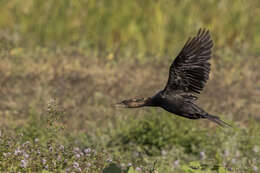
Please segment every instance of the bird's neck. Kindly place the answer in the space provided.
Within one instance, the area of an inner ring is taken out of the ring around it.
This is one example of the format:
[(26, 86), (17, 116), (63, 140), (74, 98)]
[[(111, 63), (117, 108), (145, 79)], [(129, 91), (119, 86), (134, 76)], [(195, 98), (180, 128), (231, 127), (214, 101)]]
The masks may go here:
[(147, 106), (153, 106), (153, 102), (151, 98), (149, 97), (145, 98), (135, 98), (123, 101), (125, 105), (129, 108), (135, 108)]

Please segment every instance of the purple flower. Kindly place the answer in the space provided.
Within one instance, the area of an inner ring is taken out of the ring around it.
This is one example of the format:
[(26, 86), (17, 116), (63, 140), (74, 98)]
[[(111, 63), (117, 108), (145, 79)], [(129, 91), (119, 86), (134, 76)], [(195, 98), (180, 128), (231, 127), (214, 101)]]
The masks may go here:
[(20, 147), (19, 147), (15, 150), (14, 155), (18, 156), (16, 155), (18, 155), (22, 153), (22, 150), (21, 152)]
[(31, 142), (27, 141), (23, 144), (21, 145), (24, 147), (30, 144), (30, 143)]
[(29, 154), (25, 153), (23, 154), (24, 158), (28, 159), (29, 158)]
[(240, 156), (240, 153), (238, 149), (235, 154), (237, 158), (238, 157)]
[(63, 151), (64, 150), (64, 146), (62, 145), (60, 145), (59, 149)]
[(258, 171), (258, 167), (257, 166), (253, 166), (253, 169), (256, 173)]
[(47, 169), (49, 168), (48, 165), (45, 165), (44, 168)]
[(225, 157), (228, 157), (229, 155), (229, 150), (225, 149), (224, 152)]
[(70, 168), (66, 168), (65, 171), (67, 173), (69, 173), (70, 172)]
[(137, 166), (136, 171), (141, 172), (142, 170), (139, 166), (138, 168)]
[(47, 159), (42, 159), (42, 163), (45, 165), (47, 161), (45, 160)]
[(76, 168), (80, 167), (79, 166), (79, 163), (74, 161), (73, 163), (73, 167)]
[(165, 150), (162, 150), (161, 153), (164, 157), (167, 153)]
[(28, 164), (28, 161), (24, 159), (22, 160), (21, 161), (21, 167), (26, 168)]
[(87, 167), (91, 167), (91, 163), (87, 163)]
[(87, 154), (91, 152), (91, 150), (92, 149), (88, 148), (83, 151)]
[(179, 160), (175, 160), (174, 163), (175, 167), (178, 167), (179, 165)]
[(131, 167), (132, 165), (132, 163), (128, 163), (128, 167)]
[(234, 158), (230, 160), (232, 161), (231, 162), (234, 164), (236, 163), (236, 159)]
[(203, 151), (199, 153), (201, 154), (200, 155), (201, 159), (205, 159), (206, 157), (205, 152)]
[(53, 152), (53, 147), (51, 145), (49, 148), (50, 153), (51, 152)]
[(79, 152), (81, 150), (77, 147), (75, 147), (74, 150), (75, 152)]
[(113, 158), (109, 158), (105, 161), (110, 162), (114, 161), (111, 159)]
[(80, 158), (81, 155), (80, 154), (76, 154), (75, 156), (76, 158)]

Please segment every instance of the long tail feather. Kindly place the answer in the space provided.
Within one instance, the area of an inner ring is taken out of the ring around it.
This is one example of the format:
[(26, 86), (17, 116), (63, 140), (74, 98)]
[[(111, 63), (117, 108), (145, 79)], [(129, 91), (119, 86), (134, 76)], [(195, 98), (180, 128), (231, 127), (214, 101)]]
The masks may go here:
[(204, 117), (215, 123), (221, 126), (222, 127), (233, 127), (231, 125), (221, 120), (219, 117), (208, 114)]

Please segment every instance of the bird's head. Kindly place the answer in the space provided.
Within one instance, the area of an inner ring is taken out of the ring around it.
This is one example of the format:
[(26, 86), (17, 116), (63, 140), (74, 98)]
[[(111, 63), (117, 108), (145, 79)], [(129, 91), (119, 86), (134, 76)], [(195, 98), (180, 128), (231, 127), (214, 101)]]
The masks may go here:
[(136, 98), (124, 100), (114, 105), (117, 107), (130, 108), (135, 108), (139, 107), (148, 106), (149, 104), (150, 99), (149, 97), (147, 98)]

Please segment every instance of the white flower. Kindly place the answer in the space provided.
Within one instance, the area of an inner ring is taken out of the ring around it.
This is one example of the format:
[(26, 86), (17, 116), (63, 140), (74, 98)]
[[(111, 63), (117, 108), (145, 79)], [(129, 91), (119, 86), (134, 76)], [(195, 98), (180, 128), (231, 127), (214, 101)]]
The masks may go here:
[(131, 167), (132, 165), (132, 163), (128, 163), (128, 167)]

